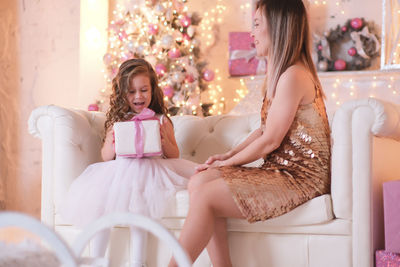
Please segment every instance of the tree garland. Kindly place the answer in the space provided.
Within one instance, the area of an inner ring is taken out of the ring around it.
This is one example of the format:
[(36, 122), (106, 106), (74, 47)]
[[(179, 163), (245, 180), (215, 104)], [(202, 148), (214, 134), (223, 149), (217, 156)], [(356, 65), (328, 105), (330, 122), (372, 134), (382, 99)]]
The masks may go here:
[[(380, 47), (380, 43), (376, 33), (376, 29), (372, 23), (367, 22), (362, 18), (349, 19), (343, 26), (337, 25), (336, 29), (330, 29), (328, 33), (323, 36), (318, 38), (315, 46), (318, 58), (317, 67), (319, 71), (325, 71), (361, 70), (371, 66), (371, 62), (379, 55)], [(346, 61), (345, 59), (339, 57), (338, 52), (340, 52), (343, 44), (347, 44), (351, 39), (353, 46), (348, 49), (347, 52), (351, 59)]]

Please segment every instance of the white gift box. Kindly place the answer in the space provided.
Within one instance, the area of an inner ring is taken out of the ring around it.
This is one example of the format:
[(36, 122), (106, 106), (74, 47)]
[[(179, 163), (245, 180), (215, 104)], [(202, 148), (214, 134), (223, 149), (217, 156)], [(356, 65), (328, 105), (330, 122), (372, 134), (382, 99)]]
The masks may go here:
[[(128, 157), (145, 157), (160, 156), (162, 153), (161, 143), (160, 128), (160, 124), (158, 120), (143, 120), (137, 121), (116, 122), (113, 127), (114, 131), (115, 143), (115, 151), (117, 156)], [(143, 155), (138, 154), (141, 145), (143, 147)], [(136, 132), (141, 130), (142, 129), (140, 133)], [(135, 139), (140, 138), (140, 141)]]

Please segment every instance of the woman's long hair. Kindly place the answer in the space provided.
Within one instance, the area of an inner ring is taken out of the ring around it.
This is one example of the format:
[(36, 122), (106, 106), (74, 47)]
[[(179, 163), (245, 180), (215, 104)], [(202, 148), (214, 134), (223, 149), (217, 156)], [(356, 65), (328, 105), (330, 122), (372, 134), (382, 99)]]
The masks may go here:
[[(256, 6), (256, 10), (262, 13), (265, 18), (267, 25), (270, 43), (268, 49), (268, 53), (267, 57), (268, 61), (268, 70), (265, 84), (267, 88), (267, 96), (272, 99), (275, 95), (277, 84), (280, 77), (287, 69), (297, 61), (300, 60), (305, 67), (309, 70), (315, 83), (321, 88), (320, 83), (315, 66), (312, 60), (311, 53), (311, 38), (307, 14), (305, 7), (302, 0), (259, 0)], [(321, 94), (323, 95), (322, 89)]]
[(162, 91), (158, 84), (157, 76), (151, 65), (146, 61), (142, 59), (131, 59), (122, 63), (116, 76), (112, 82), (112, 93), (110, 97), (110, 106), (108, 112), (107, 110), (105, 125), (105, 133), (116, 122), (129, 120), (135, 115), (134, 111), (130, 108), (127, 98), (127, 95), (131, 80), (138, 75), (142, 75), (143, 74), (149, 77), (151, 86), (151, 101), (148, 108), (152, 109), (155, 113), (167, 116), (167, 109), (163, 101), (164, 96)]

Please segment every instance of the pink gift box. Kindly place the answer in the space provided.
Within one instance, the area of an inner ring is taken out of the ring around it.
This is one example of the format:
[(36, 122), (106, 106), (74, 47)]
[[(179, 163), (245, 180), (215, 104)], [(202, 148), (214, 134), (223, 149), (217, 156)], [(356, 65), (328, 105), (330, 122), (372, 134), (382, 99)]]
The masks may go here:
[(385, 250), (396, 253), (400, 253), (400, 180), (395, 181), (385, 182), (383, 185), (384, 207), (384, 218), (385, 240)]
[(265, 74), (266, 70), (266, 62), (265, 58), (257, 58), (256, 52), (253, 39), (251, 36), (250, 32), (229, 32), (229, 50), (230, 54), (229, 61), (229, 72), (231, 76), (240, 76), (261, 74)]
[(387, 251), (382, 250), (378, 250), (375, 255), (376, 257), (376, 267), (400, 267), (400, 254), (394, 253)]

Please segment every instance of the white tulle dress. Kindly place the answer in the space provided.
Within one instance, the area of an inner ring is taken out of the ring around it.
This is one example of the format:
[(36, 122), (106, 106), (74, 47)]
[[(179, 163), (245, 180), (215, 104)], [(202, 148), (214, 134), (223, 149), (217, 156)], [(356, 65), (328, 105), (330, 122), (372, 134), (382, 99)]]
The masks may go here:
[(131, 158), (118, 158), (114, 160), (92, 164), (78, 177), (72, 183), (60, 211), (62, 217), (77, 226), (83, 226), (100, 217), (108, 213), (115, 212), (131, 212), (138, 213), (155, 218), (160, 218), (163, 214), (167, 205), (177, 191), (186, 188), (188, 182), (188, 178), (195, 173), (195, 168), (197, 164), (187, 160), (181, 159), (166, 159), (160, 157), (156, 158), (143, 158), (139, 159)]

